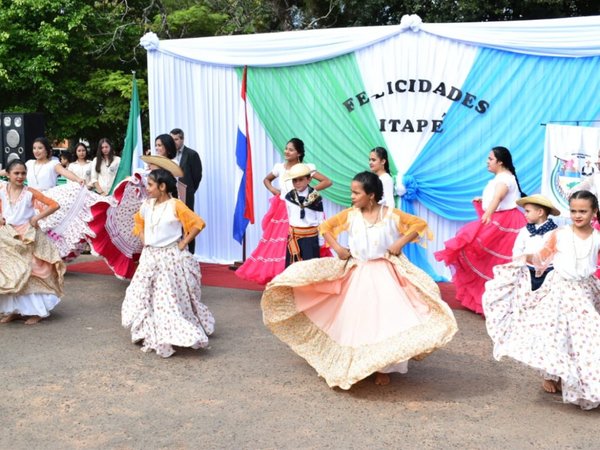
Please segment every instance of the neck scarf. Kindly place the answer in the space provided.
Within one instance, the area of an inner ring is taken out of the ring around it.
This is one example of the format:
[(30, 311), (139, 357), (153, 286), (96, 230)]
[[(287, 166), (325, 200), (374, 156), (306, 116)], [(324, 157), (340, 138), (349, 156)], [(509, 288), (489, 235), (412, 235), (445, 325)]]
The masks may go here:
[(305, 218), (305, 208), (307, 208), (318, 212), (322, 212), (323, 208), (322, 199), (319, 193), (313, 188), (309, 186), (308, 189), (308, 193), (307, 197), (299, 195), (297, 191), (293, 189), (286, 194), (285, 199), (290, 202), (297, 205), (301, 208), (300, 214), (300, 218), (303, 219)]
[(545, 223), (538, 228), (533, 224), (528, 223), (526, 226), (527, 230), (530, 234), (530, 237), (537, 235), (543, 236), (544, 234), (557, 228), (557, 226), (552, 219), (548, 219)]

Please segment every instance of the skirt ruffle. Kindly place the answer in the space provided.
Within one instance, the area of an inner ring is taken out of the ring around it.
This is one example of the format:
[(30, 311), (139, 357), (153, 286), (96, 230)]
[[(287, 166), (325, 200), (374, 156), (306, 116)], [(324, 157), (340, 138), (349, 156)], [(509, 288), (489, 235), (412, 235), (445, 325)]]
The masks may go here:
[(50, 311), (59, 301), (58, 297), (62, 295), (63, 289), (64, 275), (66, 268), (54, 244), (39, 230), (30, 227), (24, 234), (19, 234), (11, 225), (0, 226), (0, 253), (2, 261), (0, 265), (0, 312), (6, 314), (38, 315), (44, 317), (48, 316)]
[(140, 174), (136, 173), (128, 179), (121, 182), (115, 189), (112, 197), (103, 197), (92, 206), (92, 218), (89, 224), (88, 239), (94, 254), (102, 257), (118, 278), (123, 279), (131, 279), (135, 272), (143, 246), (141, 240), (132, 233), (134, 226), (134, 216), (139, 210), (143, 201), (148, 196)]
[(62, 259), (68, 261), (80, 255), (86, 247), (86, 234), (88, 230), (88, 222), (92, 219), (91, 206), (101, 197), (76, 183), (68, 183), (50, 189), (44, 192), (46, 196), (56, 201), (60, 206), (59, 210), (39, 222), (40, 229), (47, 234), (56, 246)]
[(32, 316), (47, 317), (50, 315), (50, 311), (61, 301), (55, 294), (28, 294), (20, 295), (0, 294), (0, 314), (18, 314), (24, 316)]
[[(493, 268), (499, 264), (504, 264), (512, 260), (512, 249), (518, 233), (526, 224), (524, 216), (517, 208), (493, 213), (490, 224), (483, 225), (480, 220), (469, 223), (460, 229), (455, 237), (445, 242), (445, 249), (434, 253), (436, 258), (452, 268), (453, 276), (452, 281), (456, 288), (456, 297), (463, 306), (479, 314), (483, 313), (481, 300), (485, 287), (485, 282), (493, 278)], [(483, 214), (480, 202), (473, 202), (479, 217)]]
[(600, 367), (600, 282), (594, 275), (582, 280), (566, 280), (555, 271), (549, 273), (541, 288), (531, 292), (529, 274), (527, 268), (515, 262), (497, 266), (494, 270), (495, 278), (487, 283), (483, 301), (488, 332), (494, 343), (494, 356), (498, 361), (505, 355), (540, 371), (548, 379), (561, 380), (563, 401), (576, 404), (585, 409), (596, 408), (600, 403), (600, 379), (598, 375)]
[(264, 323), (274, 334), (308, 362), (326, 381), (330, 387), (338, 386), (348, 390), (353, 384), (375, 372), (406, 371), (406, 362), (410, 359), (419, 359), (448, 343), (458, 329), (450, 308), (441, 300), (438, 287), (430, 277), (402, 256), (365, 262), (343, 261), (336, 258), (316, 259), (294, 263), (268, 285), (263, 295), (261, 303)]
[(208, 346), (208, 336), (213, 333), (215, 321), (210, 311), (201, 301), (201, 278), (199, 265), (188, 250), (181, 251), (175, 245), (167, 248), (146, 247), (141, 256), (138, 268), (127, 290), (122, 307), (122, 325), (131, 329), (132, 342), (143, 341), (142, 351), (154, 351), (162, 357), (170, 357), (174, 352), (172, 346), (199, 348)]

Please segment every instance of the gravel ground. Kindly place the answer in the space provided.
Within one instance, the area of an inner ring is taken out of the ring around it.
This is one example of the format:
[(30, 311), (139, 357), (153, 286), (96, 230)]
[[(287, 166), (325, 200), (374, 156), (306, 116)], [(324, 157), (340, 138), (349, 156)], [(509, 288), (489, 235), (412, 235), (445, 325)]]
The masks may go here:
[(127, 284), (109, 276), (67, 273), (64, 297), (51, 317), (35, 326), (26, 326), (20, 321), (0, 326), (2, 400), (0, 404), (0, 449), (140, 448), (247, 448), (251, 449), (290, 448), (462, 448), (600, 448), (599, 410), (584, 412), (574, 406), (562, 403), (559, 396), (542, 393), (540, 377), (533, 371), (510, 360), (493, 361), (490, 344), (483, 319), (464, 311), (456, 311), (460, 330), (451, 344), (422, 361), (412, 363), (406, 375), (393, 374), (390, 386), (375, 386), (372, 379), (363, 380), (348, 391), (328, 388), (311, 367), (268, 332), (261, 322), (260, 292), (204, 287), (203, 299), (217, 318), (217, 327), (209, 349), (195, 351), (182, 348), (169, 360), (143, 353), (120, 325), (120, 307)]

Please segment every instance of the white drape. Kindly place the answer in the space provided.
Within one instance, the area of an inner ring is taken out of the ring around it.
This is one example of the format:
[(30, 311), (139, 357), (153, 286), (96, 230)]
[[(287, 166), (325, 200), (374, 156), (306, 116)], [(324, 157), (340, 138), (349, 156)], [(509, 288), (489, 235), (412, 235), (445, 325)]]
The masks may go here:
[[(196, 254), (203, 261), (224, 263), (242, 259), (242, 248), (232, 237), (232, 220), (237, 191), (234, 179), (237, 115), (240, 98), (240, 82), (233, 66), (252, 65), (258, 66), (298, 64), (327, 58), (369, 46), (394, 36), (400, 46), (412, 38), (405, 30), (421, 31), (473, 44), (494, 42), (494, 47), (535, 54), (579, 56), (600, 55), (600, 16), (581, 18), (530, 22), (471, 24), (420, 24), (418, 17), (410, 16), (397, 27), (373, 27), (295, 32), (264, 35), (236, 36), (167, 41), (159, 41), (151, 35), (145, 35), (141, 42), (148, 50), (148, 79), (151, 138), (177, 127), (184, 129), (186, 145), (197, 150), (202, 158), (204, 176), (196, 197), (196, 211), (207, 221), (207, 227), (198, 238)], [(252, 147), (256, 223), (247, 228), (247, 252), (255, 247), (261, 235), (260, 220), (267, 210), (270, 194), (261, 183), (263, 179), (281, 158), (249, 103), (249, 136)], [(435, 241), (429, 246), (428, 253), (433, 263), (432, 252), (443, 247), (444, 240), (450, 238), (463, 223), (446, 221), (420, 205), (416, 205), (416, 213), (427, 220), (435, 235)], [(326, 201), (325, 208), (328, 217), (343, 208)], [(447, 275), (447, 271), (436, 262), (435, 269)], [(556, 43), (551, 49), (548, 45), (548, 39)]]
[(213, 37), (159, 41), (152, 32), (142, 38), (141, 43), (150, 53), (155, 51), (191, 61), (230, 66), (283, 66), (308, 63), (331, 58), (358, 50), (409, 30), (416, 32), (420, 30), (433, 35), (472, 45), (490, 47), (520, 53), (547, 56), (580, 57), (600, 55), (600, 16), (528, 21), (437, 24), (423, 24), (417, 15), (406, 16), (402, 18), (401, 24), (393, 26), (365, 27), (313, 30), (262, 34)]

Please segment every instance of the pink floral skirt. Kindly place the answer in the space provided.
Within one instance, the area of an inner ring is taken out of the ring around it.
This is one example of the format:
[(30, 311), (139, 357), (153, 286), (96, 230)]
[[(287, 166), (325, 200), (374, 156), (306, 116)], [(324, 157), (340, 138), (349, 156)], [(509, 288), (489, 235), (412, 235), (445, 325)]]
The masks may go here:
[(201, 301), (201, 280), (200, 267), (188, 250), (180, 251), (176, 244), (165, 248), (145, 247), (142, 253), (138, 268), (127, 290), (122, 307), (122, 326), (131, 329), (132, 342), (143, 341), (142, 351), (148, 352), (153, 350), (162, 357), (170, 357), (174, 352), (173, 346), (196, 348), (208, 347), (208, 336), (213, 333), (215, 321), (210, 311)]

